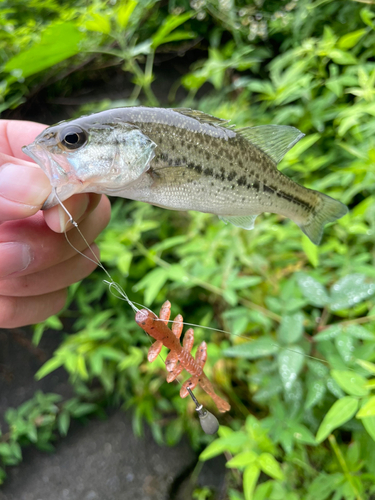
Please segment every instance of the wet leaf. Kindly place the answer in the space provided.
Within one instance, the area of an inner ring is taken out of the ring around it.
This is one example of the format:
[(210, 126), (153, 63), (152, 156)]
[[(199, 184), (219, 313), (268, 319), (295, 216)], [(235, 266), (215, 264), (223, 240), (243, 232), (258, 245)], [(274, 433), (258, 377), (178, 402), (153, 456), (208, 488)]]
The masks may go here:
[(354, 396), (365, 396), (370, 392), (366, 387), (367, 379), (353, 371), (345, 370), (331, 370), (331, 375), (340, 387), (348, 394)]
[(346, 276), (333, 285), (331, 289), (331, 300), (329, 306), (332, 311), (336, 311), (349, 308), (371, 297), (375, 294), (375, 283), (366, 281), (367, 277), (363, 274), (358, 273), (352, 274)]
[(343, 327), (339, 324), (334, 324), (327, 328), (326, 328), (322, 331), (316, 335), (314, 337), (314, 341), (319, 342), (333, 339), (339, 335), (343, 331)]
[(327, 292), (324, 286), (316, 280), (310, 276), (303, 273), (298, 273), (297, 278), (298, 284), (303, 295), (307, 299), (310, 304), (319, 307), (323, 307), (328, 304), (330, 300)]
[(248, 359), (255, 359), (263, 357), (272, 355), (278, 352), (279, 346), (272, 338), (268, 337), (262, 337), (251, 342), (244, 343), (228, 348), (223, 351), (224, 356), (231, 357), (240, 357)]
[(305, 360), (305, 354), (302, 348), (298, 345), (294, 345), (287, 349), (282, 349), (278, 355), (278, 364), (280, 376), (285, 390), (287, 391), (291, 389), (294, 383), (304, 364)]
[(307, 387), (307, 391), (308, 390), (305, 402), (305, 409), (312, 408), (320, 402), (324, 396), (326, 392), (326, 383), (322, 380), (317, 379), (315, 380), (311, 380)]
[(303, 325), (304, 317), (301, 312), (298, 312), (294, 314), (288, 314), (283, 316), (278, 332), (278, 339), (281, 343), (286, 344), (290, 344), (295, 342), (299, 340), (302, 335), (303, 331)]
[(351, 361), (353, 356), (354, 348), (354, 343), (353, 338), (345, 333), (341, 333), (335, 337), (334, 341), (337, 349), (341, 357), (346, 364)]
[(347, 396), (340, 399), (334, 403), (328, 412), (325, 416), (318, 430), (316, 438), (317, 443), (319, 443), (326, 439), (331, 432), (335, 429), (339, 427), (352, 418), (357, 411), (359, 402), (353, 397)]
[(375, 340), (375, 334), (364, 327), (360, 325), (354, 324), (352, 324), (345, 327), (345, 333), (351, 337), (363, 340)]

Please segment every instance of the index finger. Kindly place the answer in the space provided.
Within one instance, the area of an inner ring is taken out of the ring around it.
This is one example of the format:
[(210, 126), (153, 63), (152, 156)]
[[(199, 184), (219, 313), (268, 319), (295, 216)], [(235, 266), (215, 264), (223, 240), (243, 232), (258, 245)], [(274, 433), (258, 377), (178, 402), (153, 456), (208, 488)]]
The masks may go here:
[(46, 127), (46, 125), (34, 122), (15, 120), (0, 120), (0, 152), (7, 154), (19, 159), (26, 160), (30, 162), (30, 158), (22, 152), (22, 147), (32, 142), (38, 134), (39, 135)]

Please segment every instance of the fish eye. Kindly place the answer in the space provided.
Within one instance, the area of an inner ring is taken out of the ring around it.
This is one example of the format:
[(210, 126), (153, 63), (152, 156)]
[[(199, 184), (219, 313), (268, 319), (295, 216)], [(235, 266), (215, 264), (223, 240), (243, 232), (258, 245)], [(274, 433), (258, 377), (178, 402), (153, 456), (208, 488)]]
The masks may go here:
[(58, 145), (62, 149), (71, 151), (78, 149), (84, 145), (87, 141), (87, 133), (79, 127), (71, 125), (63, 129), (60, 134), (60, 141)]

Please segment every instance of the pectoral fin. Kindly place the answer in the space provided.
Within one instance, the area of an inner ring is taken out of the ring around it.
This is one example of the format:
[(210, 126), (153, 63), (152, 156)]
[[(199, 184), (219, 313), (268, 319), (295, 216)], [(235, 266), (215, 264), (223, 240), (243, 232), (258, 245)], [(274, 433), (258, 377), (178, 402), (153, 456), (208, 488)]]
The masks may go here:
[(260, 214), (255, 214), (257, 215), (241, 216), (219, 216), (219, 217), (222, 221), (226, 223), (230, 223), (236, 227), (240, 227), (247, 230), (250, 230), (254, 228), (255, 219)]

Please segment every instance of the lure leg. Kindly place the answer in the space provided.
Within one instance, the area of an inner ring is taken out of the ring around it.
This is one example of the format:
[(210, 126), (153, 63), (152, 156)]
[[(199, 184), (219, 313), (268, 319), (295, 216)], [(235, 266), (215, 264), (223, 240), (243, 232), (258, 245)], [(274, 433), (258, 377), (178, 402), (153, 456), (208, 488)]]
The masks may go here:
[[(157, 357), (160, 354), (163, 344), (160, 340), (157, 340), (157, 341), (153, 343), (148, 352), (148, 356), (147, 357), (149, 362), (153, 362)], [(171, 303), (167, 300), (162, 306), (160, 312), (160, 316), (159, 316), (163, 323), (167, 325), (170, 317), (171, 311)]]
[(186, 350), (190, 353), (193, 347), (194, 343), (194, 330), (191, 328), (189, 328), (186, 332), (184, 336), (183, 343), (183, 348)]
[(180, 390), (180, 396), (181, 398), (185, 398), (188, 394), (188, 392), (187, 388), (188, 386), (190, 390), (194, 390), (197, 385), (199, 381), (199, 377), (198, 376), (194, 376), (190, 378), (182, 385), (182, 386)]
[[(178, 356), (176, 352), (171, 350), (167, 357), (165, 362), (167, 371), (171, 372), (174, 371), (177, 365), (178, 361)], [(176, 337), (178, 339), (180, 338), (183, 328), (183, 318), (180, 314), (178, 315), (177, 315), (172, 324), (172, 328), (171, 329), (173, 333)]]

